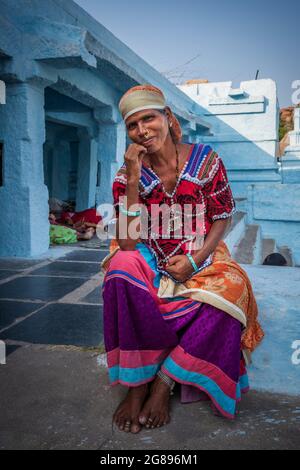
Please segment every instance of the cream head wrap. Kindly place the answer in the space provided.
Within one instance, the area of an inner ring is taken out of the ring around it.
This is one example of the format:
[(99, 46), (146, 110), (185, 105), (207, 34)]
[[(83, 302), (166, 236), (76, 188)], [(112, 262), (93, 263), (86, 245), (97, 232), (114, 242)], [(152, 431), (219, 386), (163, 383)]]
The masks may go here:
[[(156, 109), (161, 110), (166, 107), (166, 101), (162, 91), (158, 88), (148, 84), (140, 85), (130, 88), (122, 97), (119, 103), (119, 108), (124, 121), (133, 114), (139, 111), (150, 109)], [(180, 125), (175, 115), (171, 112), (170, 120), (171, 124), (170, 128), (170, 132), (175, 143), (179, 143), (182, 137), (182, 133)]]

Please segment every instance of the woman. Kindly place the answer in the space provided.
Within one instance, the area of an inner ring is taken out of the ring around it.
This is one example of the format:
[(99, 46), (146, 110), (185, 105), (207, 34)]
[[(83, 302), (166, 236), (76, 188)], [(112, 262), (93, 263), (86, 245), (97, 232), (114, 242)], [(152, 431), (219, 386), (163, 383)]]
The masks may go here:
[[(222, 160), (208, 145), (182, 144), (180, 124), (165, 101), (163, 92), (149, 84), (130, 88), (122, 97), (119, 105), (131, 142), (125, 155), (125, 160), (114, 180), (113, 193), (117, 219), (116, 240), (112, 240), (110, 255), (103, 264), (106, 273), (103, 286), (104, 312), (104, 336), (111, 384), (122, 384), (129, 387), (128, 394), (116, 410), (113, 420), (120, 430), (137, 433), (143, 425), (147, 428), (159, 427), (169, 422), (169, 401), (175, 382), (181, 385), (181, 403), (209, 399), (215, 412), (232, 419), (236, 412), (236, 404), (248, 387), (245, 359), (261, 340), (263, 333), (257, 321), (257, 308), (248, 277), (238, 264), (232, 260), (225, 244), (222, 240), (236, 206), (234, 202)], [(194, 231), (180, 234), (185, 216), (178, 209), (193, 208), (188, 214)], [(172, 207), (167, 224), (151, 209), (163, 206)], [(205, 241), (196, 247), (194, 234), (199, 232)], [(132, 227), (141, 228), (140, 238), (134, 237)], [(150, 222), (146, 230), (142, 228), (143, 220)]]
[(90, 240), (94, 235), (96, 230), (92, 227), (87, 228), (83, 227), (78, 227), (74, 229), (64, 225), (57, 221), (55, 214), (51, 213), (50, 212), (49, 217), (50, 226), (49, 228), (50, 244), (71, 244), (81, 240)]

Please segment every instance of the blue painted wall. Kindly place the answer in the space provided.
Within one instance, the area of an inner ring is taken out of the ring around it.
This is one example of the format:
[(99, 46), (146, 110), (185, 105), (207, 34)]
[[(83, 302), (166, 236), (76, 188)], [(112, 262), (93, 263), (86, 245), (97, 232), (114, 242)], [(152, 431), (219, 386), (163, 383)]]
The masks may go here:
[(118, 103), (121, 96), (129, 87), (140, 83), (151, 82), (164, 90), (169, 104), (185, 124), (192, 124), (191, 128), (194, 135), (206, 132), (209, 126), (202, 120), (202, 109), (71, 0), (0, 0), (0, 78), (5, 84), (7, 95), (6, 104), (0, 104), (0, 139), (4, 144), (4, 181), (0, 191), (0, 210), (7, 215), (5, 221), (1, 218), (0, 235), (0, 256), (35, 256), (46, 252), (49, 246), (48, 196), (64, 199), (75, 199), (77, 211), (106, 202), (111, 202), (111, 184), (115, 173), (122, 163), (126, 145), (126, 133), (118, 109)]

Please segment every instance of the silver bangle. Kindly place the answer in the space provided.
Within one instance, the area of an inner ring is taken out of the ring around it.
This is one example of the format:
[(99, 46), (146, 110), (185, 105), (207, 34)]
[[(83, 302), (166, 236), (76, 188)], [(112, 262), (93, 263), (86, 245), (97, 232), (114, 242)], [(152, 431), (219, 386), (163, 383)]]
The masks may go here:
[(165, 384), (169, 386), (170, 390), (170, 395), (173, 395), (173, 390), (175, 386), (175, 381), (172, 379), (166, 374), (160, 370), (157, 373), (157, 375)]

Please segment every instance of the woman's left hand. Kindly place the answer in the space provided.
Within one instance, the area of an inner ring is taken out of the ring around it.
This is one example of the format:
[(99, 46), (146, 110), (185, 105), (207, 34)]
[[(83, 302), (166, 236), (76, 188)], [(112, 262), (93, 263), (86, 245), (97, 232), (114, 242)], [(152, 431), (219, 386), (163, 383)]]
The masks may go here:
[(177, 255), (170, 258), (168, 263), (167, 264), (165, 269), (169, 273), (177, 280), (183, 282), (189, 278), (194, 271), (194, 269), (186, 255)]

